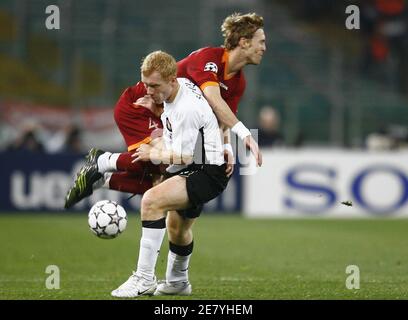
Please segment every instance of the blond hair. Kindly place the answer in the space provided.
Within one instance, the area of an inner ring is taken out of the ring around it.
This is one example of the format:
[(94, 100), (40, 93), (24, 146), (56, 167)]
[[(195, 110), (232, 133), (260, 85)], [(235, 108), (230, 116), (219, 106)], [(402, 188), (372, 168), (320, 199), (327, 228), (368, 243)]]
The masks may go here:
[(154, 51), (145, 57), (142, 62), (141, 66), (141, 70), (142, 74), (146, 77), (150, 76), (154, 71), (157, 71), (165, 81), (169, 81), (173, 77), (177, 77), (177, 67), (176, 60), (169, 54), (165, 52), (161, 51)]
[(224, 46), (227, 50), (231, 50), (237, 47), (241, 38), (251, 39), (256, 31), (264, 26), (263, 17), (258, 15), (255, 13), (242, 14), (240, 13), (234, 13), (226, 18), (221, 26), (221, 30), (224, 37)]

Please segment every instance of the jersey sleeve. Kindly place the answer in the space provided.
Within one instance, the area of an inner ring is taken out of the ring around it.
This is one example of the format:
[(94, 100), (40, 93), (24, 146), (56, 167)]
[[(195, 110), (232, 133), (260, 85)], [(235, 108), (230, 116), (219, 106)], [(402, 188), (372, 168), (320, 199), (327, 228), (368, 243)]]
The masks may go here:
[(188, 78), (193, 81), (202, 91), (207, 86), (211, 85), (215, 86), (219, 85), (217, 74), (221, 67), (221, 59), (216, 53), (209, 50), (204, 50), (191, 55), (189, 58), (187, 69)]
[(131, 87), (128, 88), (124, 90), (124, 91), (119, 98), (116, 104), (116, 106), (129, 105), (127, 104), (131, 103), (132, 98), (130, 97), (132, 96)]

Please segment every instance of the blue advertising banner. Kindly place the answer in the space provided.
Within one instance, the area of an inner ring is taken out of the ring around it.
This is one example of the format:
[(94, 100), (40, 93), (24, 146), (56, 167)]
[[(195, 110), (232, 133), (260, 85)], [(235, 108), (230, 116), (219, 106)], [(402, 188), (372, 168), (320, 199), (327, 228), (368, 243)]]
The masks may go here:
[[(25, 211), (48, 212), (64, 211), (64, 199), (67, 191), (73, 183), (76, 173), (84, 163), (84, 157), (79, 155), (65, 154), (51, 155), (27, 152), (0, 152), (1, 163), (0, 168), (0, 212)], [(130, 211), (139, 211), (141, 196), (104, 189), (98, 189), (90, 197), (83, 200), (70, 211), (87, 211), (97, 201), (105, 199), (116, 201)], [(227, 188), (222, 195), (206, 204), (205, 211), (216, 211), (237, 212), (241, 210), (241, 180), (237, 169)]]

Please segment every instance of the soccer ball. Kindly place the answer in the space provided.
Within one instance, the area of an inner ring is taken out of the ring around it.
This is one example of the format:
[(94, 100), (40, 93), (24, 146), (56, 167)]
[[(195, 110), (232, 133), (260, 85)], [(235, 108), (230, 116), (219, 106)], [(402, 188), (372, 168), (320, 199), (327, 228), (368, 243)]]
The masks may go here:
[(125, 209), (121, 206), (115, 202), (110, 200), (102, 200), (94, 204), (90, 210), (88, 216), (88, 224), (92, 232), (97, 236), (104, 239), (111, 239), (116, 237), (126, 229), (127, 221), (127, 215)]

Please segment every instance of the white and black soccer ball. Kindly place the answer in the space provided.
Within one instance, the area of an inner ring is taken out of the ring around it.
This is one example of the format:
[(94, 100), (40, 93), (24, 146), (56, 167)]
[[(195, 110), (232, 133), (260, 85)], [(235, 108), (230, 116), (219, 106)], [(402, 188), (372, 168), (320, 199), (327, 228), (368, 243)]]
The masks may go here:
[(88, 216), (88, 224), (92, 232), (97, 236), (104, 239), (111, 239), (115, 238), (125, 230), (127, 225), (127, 215), (125, 209), (120, 205), (113, 201), (109, 200), (102, 200), (94, 204), (90, 210)]

